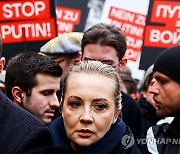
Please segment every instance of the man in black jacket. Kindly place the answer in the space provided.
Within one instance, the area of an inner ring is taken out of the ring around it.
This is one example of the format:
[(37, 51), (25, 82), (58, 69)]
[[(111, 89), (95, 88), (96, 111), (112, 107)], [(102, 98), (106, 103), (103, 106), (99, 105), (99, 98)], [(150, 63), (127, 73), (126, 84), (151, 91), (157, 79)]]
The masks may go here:
[[(31, 114), (16, 105), (1, 92), (1, 89), (0, 91), (0, 154), (9, 154), (13, 153), (17, 154), (26, 153), (44, 153), (48, 150), (51, 145), (51, 136), (49, 130), (44, 124)], [(2, 57), (0, 60), (0, 72), (2, 71), (5, 63), (5, 59)], [(2, 54), (2, 52), (1, 35), (0, 37), (0, 58)]]
[(154, 95), (153, 98), (155, 102), (156, 110), (157, 115), (167, 117), (174, 117), (174, 120), (170, 123), (172, 124), (165, 123), (151, 127), (148, 129), (147, 134), (147, 140), (151, 140), (151, 141), (155, 140), (154, 144), (151, 142), (147, 142), (148, 151), (151, 153), (168, 154), (175, 154), (180, 153), (180, 46), (175, 46), (170, 48), (169, 48), (162, 52), (155, 61), (153, 71), (153, 82), (151, 87), (150, 92)]

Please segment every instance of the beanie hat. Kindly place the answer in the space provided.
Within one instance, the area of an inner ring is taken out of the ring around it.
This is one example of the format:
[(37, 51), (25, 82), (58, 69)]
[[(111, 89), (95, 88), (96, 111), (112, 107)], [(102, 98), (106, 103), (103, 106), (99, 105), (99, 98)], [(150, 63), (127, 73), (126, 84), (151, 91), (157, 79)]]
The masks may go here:
[(49, 56), (47, 57), (53, 58), (51, 59), (57, 58), (61, 55), (66, 54), (76, 53), (80, 51), (81, 51), (81, 42), (83, 35), (83, 33), (79, 32), (68, 32), (70, 33), (65, 33), (61, 34), (58, 36), (52, 39), (45, 44), (40, 48), (40, 50), (39, 54)]
[(153, 70), (154, 72), (157, 71), (161, 73), (178, 82), (179, 84), (180, 82), (180, 46), (175, 46), (170, 48), (169, 48), (165, 50), (159, 55), (155, 61)]

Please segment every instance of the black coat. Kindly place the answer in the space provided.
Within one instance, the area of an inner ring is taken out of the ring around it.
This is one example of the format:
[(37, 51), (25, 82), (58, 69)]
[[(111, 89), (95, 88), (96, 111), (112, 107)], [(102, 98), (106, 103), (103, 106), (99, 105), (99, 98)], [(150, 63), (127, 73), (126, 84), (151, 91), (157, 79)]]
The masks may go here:
[(148, 131), (148, 138), (152, 140), (154, 139), (157, 141), (153, 143), (155, 144), (147, 144), (148, 150), (151, 153), (157, 152), (160, 154), (180, 154), (180, 132), (178, 128), (179, 126), (179, 116), (176, 120), (176, 117), (172, 122), (171, 124), (166, 123), (160, 124), (162, 125), (157, 125), (150, 127), (150, 129)]
[(2, 94), (1, 89), (0, 92), (0, 154), (19, 154), (30, 153), (28, 154), (37, 153), (45, 153), (45, 152), (51, 145), (51, 138), (49, 130), (43, 123), (28, 112), (14, 104), (7, 97)]
[(140, 108), (142, 113), (143, 118), (143, 122), (141, 136), (143, 138), (147, 137), (146, 136), (146, 135), (148, 128), (154, 125), (156, 125), (157, 122), (161, 119), (163, 118), (161, 117), (160, 117), (156, 114), (156, 110), (151, 104), (147, 102), (145, 98), (142, 95), (141, 97), (138, 103), (139, 103)]
[(128, 95), (127, 94), (122, 92), (122, 118), (126, 125), (129, 126), (132, 131), (133, 134), (135, 138), (136, 139), (141, 137), (142, 125), (143, 123), (142, 118), (142, 114), (139, 106), (137, 102)]
[[(67, 136), (66, 137), (66, 132), (64, 126), (62, 117), (59, 117), (50, 124), (49, 127), (52, 135), (53, 145), (50, 151), (51, 154), (61, 153), (66, 154), (101, 154), (139, 154), (140, 152), (136, 145), (136, 144), (133, 139), (131, 131), (121, 119), (122, 118), (118, 118), (117, 122), (111, 126), (110, 130), (107, 132), (103, 138), (94, 144), (91, 145), (87, 147), (83, 147), (78, 151), (74, 151), (71, 147), (70, 142)], [(126, 135), (130, 136), (132, 138), (129, 140), (127, 140)]]

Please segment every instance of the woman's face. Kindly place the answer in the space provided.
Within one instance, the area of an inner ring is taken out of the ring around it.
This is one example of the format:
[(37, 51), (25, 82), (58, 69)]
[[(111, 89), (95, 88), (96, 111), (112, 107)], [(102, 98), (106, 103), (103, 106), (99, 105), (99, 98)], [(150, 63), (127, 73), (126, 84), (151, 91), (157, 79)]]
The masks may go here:
[(113, 123), (115, 123), (117, 119), (119, 113), (116, 107), (114, 100), (114, 96), (115, 86), (112, 80), (107, 77), (98, 74), (82, 73), (75, 73), (68, 77), (66, 90), (63, 104), (62, 109), (62, 115), (64, 119), (64, 123), (68, 138), (71, 140), (71, 144), (74, 150), (78, 150), (78, 146), (83, 147), (88, 146), (100, 140), (108, 131)]

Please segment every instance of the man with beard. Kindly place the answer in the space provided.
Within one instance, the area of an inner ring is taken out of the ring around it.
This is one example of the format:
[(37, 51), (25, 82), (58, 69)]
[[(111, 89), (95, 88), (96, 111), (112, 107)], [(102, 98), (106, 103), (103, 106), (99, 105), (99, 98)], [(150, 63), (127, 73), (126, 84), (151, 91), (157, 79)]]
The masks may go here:
[(166, 123), (159, 125), (154, 126), (149, 128), (147, 132), (147, 137), (146, 135), (147, 141), (152, 140), (157, 141), (152, 144), (153, 143), (147, 142), (147, 147), (149, 152), (154, 153), (164, 154), (166, 153), (171, 154), (180, 153), (180, 62), (180, 46), (174, 46), (163, 51), (155, 61), (153, 70), (154, 72), (153, 78), (154, 77), (150, 92), (154, 94), (153, 99), (154, 99), (156, 108), (157, 108), (156, 113), (160, 116), (172, 116), (175, 118), (174, 119), (170, 124)]

